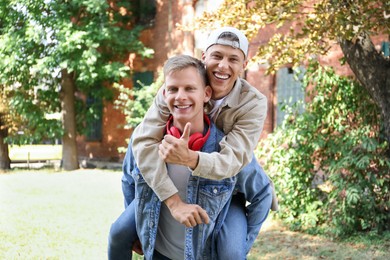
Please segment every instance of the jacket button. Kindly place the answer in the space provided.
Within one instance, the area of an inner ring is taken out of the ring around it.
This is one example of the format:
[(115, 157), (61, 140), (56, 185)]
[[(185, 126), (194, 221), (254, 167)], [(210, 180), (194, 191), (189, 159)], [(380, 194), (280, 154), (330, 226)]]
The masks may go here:
[(218, 191), (216, 188), (214, 188), (213, 192), (215, 195)]

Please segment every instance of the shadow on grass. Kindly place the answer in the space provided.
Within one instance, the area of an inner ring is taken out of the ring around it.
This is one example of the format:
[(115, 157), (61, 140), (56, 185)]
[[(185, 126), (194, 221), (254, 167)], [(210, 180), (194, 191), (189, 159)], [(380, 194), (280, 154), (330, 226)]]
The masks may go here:
[(305, 259), (373, 259), (384, 260), (390, 259), (390, 240), (384, 239), (380, 245), (375, 245), (358, 242), (350, 242), (334, 241), (326, 237), (310, 235), (298, 232), (289, 231), (277, 221), (273, 220), (272, 216), (267, 221), (253, 247), (247, 260), (268, 259), (287, 259), (292, 260)]

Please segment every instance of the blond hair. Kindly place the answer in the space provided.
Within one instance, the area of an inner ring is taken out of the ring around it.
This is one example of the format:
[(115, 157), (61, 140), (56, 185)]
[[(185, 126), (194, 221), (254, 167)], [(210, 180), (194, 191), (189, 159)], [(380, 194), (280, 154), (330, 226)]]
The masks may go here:
[(168, 59), (165, 63), (163, 70), (164, 74), (164, 77), (173, 72), (180, 71), (189, 67), (193, 67), (196, 69), (203, 80), (204, 86), (208, 85), (207, 78), (206, 70), (204, 65), (200, 60), (188, 55), (177, 55)]

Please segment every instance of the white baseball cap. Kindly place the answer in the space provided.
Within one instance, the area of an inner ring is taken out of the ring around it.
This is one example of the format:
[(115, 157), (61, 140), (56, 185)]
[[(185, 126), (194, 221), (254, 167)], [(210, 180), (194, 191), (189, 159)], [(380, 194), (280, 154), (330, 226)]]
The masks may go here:
[[(240, 49), (244, 54), (245, 58), (247, 57), (248, 53), (248, 49), (249, 43), (247, 37), (239, 30), (233, 27), (222, 27), (211, 32), (206, 42), (206, 44), (204, 50), (207, 51), (207, 49), (213, 45), (218, 44), (230, 46), (234, 48)], [(225, 33), (230, 33), (235, 35), (238, 39), (238, 41), (234, 41), (226, 39), (221, 37)]]

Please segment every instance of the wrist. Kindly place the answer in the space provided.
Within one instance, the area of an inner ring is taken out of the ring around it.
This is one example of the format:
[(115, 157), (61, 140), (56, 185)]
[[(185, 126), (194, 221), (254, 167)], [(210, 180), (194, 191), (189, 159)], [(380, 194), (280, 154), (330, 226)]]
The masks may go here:
[(171, 210), (177, 206), (181, 201), (182, 203), (182, 201), (179, 195), (177, 194), (179, 193), (175, 193), (175, 194), (163, 201), (167, 207)]
[(199, 155), (198, 152), (190, 150), (189, 154), (189, 158), (188, 159), (187, 164), (186, 166), (193, 170), (197, 167), (199, 159)]

